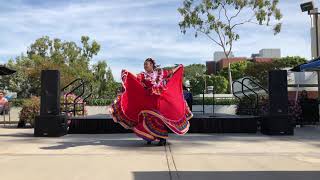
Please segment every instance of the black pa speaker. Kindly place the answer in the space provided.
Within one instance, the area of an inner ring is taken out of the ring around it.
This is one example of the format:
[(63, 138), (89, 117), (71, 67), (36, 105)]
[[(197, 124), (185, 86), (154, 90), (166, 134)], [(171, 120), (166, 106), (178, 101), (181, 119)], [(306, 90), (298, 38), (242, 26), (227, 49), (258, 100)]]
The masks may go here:
[(288, 114), (288, 94), (287, 75), (287, 71), (283, 70), (273, 70), (269, 72), (269, 101), (270, 113), (274, 115), (284, 115)]
[(291, 119), (288, 113), (288, 105), (289, 107), (288, 98), (288, 94), (287, 75), (287, 71), (283, 70), (274, 70), (269, 72), (269, 106), (270, 108), (268, 116), (264, 117), (261, 123), (261, 131), (263, 134), (274, 135), (294, 135), (294, 125), (291, 121)]
[(66, 115), (39, 115), (41, 116), (36, 116), (35, 120), (34, 135), (34, 136), (39, 137), (46, 136), (55, 137), (62, 136), (67, 134), (67, 127), (68, 129), (67, 123), (67, 119)]
[(42, 70), (41, 75), (41, 94), (40, 111), (40, 115), (35, 117), (35, 121), (34, 136), (61, 136), (67, 134), (67, 120), (66, 115), (61, 115), (60, 110), (60, 72), (57, 70)]
[(41, 75), (41, 99), (40, 114), (43, 115), (59, 115), (60, 113), (60, 72), (57, 70), (42, 70)]
[(261, 133), (269, 135), (294, 135), (294, 127), (295, 125), (291, 120), (290, 116), (286, 115), (272, 115), (272, 114), (265, 117), (264, 117), (261, 123)]

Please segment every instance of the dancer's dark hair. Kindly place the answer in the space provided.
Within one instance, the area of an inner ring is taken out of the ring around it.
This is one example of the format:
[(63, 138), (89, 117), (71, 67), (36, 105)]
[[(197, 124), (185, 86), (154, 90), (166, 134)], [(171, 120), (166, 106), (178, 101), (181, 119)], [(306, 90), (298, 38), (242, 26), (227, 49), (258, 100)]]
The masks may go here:
[(148, 58), (144, 61), (147, 62), (147, 61), (153, 64), (153, 69), (155, 69), (159, 66), (157, 66), (155, 60), (151, 58)]

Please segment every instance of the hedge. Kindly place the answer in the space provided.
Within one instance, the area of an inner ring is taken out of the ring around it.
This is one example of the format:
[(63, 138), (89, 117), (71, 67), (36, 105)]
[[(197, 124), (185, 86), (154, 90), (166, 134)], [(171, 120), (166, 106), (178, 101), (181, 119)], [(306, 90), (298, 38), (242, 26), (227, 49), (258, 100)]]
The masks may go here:
[[(215, 105), (234, 105), (238, 104), (238, 100), (234, 99), (215, 99)], [(212, 103), (212, 98), (205, 98), (204, 100), (204, 104), (207, 105), (212, 105), (213, 101)], [(202, 105), (202, 100), (203, 102), (202, 98), (200, 99), (194, 99), (193, 104), (194, 105)]]
[(88, 99), (86, 105), (89, 106), (106, 106), (111, 104), (114, 100), (115, 99)]
[[(114, 100), (115, 99), (88, 99), (86, 105), (89, 106), (106, 106), (111, 104)], [(234, 99), (215, 99), (215, 105), (234, 105), (238, 104), (238, 100)], [(14, 106), (21, 107), (25, 99), (13, 99), (11, 102), (11, 106)], [(202, 98), (200, 99), (194, 99), (193, 104), (194, 105), (202, 105)], [(204, 104), (207, 105), (212, 105), (212, 98), (205, 98)]]

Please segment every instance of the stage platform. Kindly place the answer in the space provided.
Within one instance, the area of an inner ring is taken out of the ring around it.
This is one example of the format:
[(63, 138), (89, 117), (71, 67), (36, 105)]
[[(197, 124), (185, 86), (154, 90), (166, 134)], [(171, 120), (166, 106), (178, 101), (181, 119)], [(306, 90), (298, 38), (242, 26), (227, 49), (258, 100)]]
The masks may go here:
[[(213, 115), (211, 114), (194, 114), (193, 118), (190, 121), (190, 128), (188, 133), (256, 133), (258, 121), (260, 121), (262, 117), (256, 116), (240, 115), (218, 114)], [(81, 117), (71, 117), (69, 121), (69, 127), (68, 134), (100, 134), (107, 133), (105, 134), (114, 133), (130, 133), (133, 131), (124, 129), (120, 124), (114, 123), (111, 116), (107, 114), (100, 114), (96, 115)]]

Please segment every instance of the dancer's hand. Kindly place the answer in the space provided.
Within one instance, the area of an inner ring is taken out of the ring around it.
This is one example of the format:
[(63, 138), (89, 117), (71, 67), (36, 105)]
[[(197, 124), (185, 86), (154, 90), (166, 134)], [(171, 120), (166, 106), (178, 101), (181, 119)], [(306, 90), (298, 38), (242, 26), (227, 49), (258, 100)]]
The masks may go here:
[(179, 68), (183, 66), (184, 65), (180, 64), (178, 66), (172, 69), (173, 73), (175, 73)]

